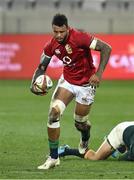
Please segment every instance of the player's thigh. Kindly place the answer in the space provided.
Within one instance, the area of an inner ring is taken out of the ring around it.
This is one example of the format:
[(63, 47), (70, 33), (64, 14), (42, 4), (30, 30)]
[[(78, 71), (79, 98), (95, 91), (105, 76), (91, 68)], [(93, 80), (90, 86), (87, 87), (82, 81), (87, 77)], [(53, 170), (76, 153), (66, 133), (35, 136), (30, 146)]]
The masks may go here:
[(63, 103), (67, 106), (74, 97), (73, 93), (66, 89), (62, 87), (58, 87), (54, 93), (53, 98), (53, 100), (57, 100), (56, 99), (63, 101), (61, 102), (65, 102)]
[(75, 113), (76, 115), (85, 116), (89, 114), (91, 108), (91, 104), (89, 105), (79, 104), (81, 103), (76, 102), (75, 111)]

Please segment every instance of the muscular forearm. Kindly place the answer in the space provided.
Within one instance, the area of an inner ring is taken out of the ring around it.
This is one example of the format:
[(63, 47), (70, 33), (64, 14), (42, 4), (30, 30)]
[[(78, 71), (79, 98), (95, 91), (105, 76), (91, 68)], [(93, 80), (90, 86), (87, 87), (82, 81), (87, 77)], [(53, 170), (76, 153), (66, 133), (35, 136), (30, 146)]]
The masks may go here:
[(100, 51), (100, 63), (97, 71), (96, 74), (101, 78), (103, 72), (107, 64), (111, 53), (111, 49), (112, 49), (110, 45), (107, 44), (102, 41), (98, 40), (97, 43), (95, 50)]
[(100, 160), (98, 159), (97, 159), (96, 152), (93, 150), (91, 149), (87, 151), (84, 157), (84, 159), (91, 160)]
[(91, 149), (86, 153), (84, 158), (86, 159), (93, 160), (103, 160), (109, 157), (111, 154), (113, 150), (113, 149), (109, 143), (108, 144), (107, 140), (104, 140), (104, 141), (100, 146), (96, 152), (95, 151)]
[(33, 75), (30, 87), (31, 92), (37, 95), (40, 95), (42, 93), (37, 92), (34, 86), (34, 83), (37, 77), (44, 74), (46, 70), (51, 58), (47, 56), (44, 54), (42, 54), (39, 66), (38, 66)]
[(35, 80), (38, 76), (43, 75), (45, 71), (39, 67), (35, 70), (32, 80), (32, 83), (30, 84), (33, 84)]
[(45, 73), (46, 70), (51, 58), (47, 56), (43, 53), (41, 57), (39, 66), (38, 67), (35, 71), (32, 79), (32, 83), (34, 83), (35, 79), (39, 76)]
[(109, 46), (105, 46), (102, 50), (100, 56), (100, 63), (98, 69), (96, 73), (99, 77), (101, 76), (105, 68), (105, 67), (107, 64), (110, 56), (111, 50)]

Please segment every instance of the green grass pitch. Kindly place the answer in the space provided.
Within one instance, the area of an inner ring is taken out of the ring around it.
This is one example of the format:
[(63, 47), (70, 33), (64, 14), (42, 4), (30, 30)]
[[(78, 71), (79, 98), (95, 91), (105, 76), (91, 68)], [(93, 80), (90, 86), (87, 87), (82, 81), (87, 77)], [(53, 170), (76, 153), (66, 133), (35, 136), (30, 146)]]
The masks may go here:
[[(61, 160), (61, 166), (45, 171), (37, 170), (37, 166), (43, 163), (48, 152), (46, 127), (47, 117), (51, 94), (54, 88), (49, 92), (47, 96), (41, 97), (33, 95), (29, 90), (30, 81), (11, 81), (1, 80), (0, 83), (0, 178), (3, 179), (114, 179), (134, 179), (133, 162), (120, 162), (114, 159), (110, 158), (104, 161), (93, 162), (75, 157), (68, 157)], [(122, 121), (129, 120), (134, 120), (134, 81), (102, 81), (101, 86), (97, 89), (97, 93), (95, 99), (95, 103), (93, 104), (90, 116), (90, 120), (92, 124), (90, 147), (97, 149), (106, 134), (111, 130), (113, 126)], [(73, 116), (74, 102), (72, 102), (65, 111), (65, 112), (61, 120), (61, 131), (60, 144), (68, 144), (73, 147), (77, 147), (78, 146), (80, 134), (76, 130), (74, 126)]]

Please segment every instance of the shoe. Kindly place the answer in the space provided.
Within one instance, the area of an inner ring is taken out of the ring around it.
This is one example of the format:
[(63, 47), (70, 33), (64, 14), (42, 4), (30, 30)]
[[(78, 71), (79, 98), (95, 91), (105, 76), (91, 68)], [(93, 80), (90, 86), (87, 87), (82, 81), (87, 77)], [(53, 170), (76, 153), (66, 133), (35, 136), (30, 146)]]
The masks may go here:
[(81, 141), (81, 139), (78, 147), (78, 149), (80, 154), (85, 154), (88, 149), (88, 141)]
[(51, 158), (51, 156), (49, 156), (45, 162), (45, 163), (39, 166), (38, 165), (38, 169), (42, 170), (46, 170), (56, 166), (60, 165), (60, 159), (59, 158), (55, 159)]

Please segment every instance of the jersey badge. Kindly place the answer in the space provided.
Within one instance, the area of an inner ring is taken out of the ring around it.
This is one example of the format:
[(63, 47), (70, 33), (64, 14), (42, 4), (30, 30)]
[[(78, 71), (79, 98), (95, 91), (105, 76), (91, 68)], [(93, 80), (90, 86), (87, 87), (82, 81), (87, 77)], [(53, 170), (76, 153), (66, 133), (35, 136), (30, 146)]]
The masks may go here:
[(70, 45), (68, 44), (66, 44), (65, 48), (68, 54), (72, 54), (72, 49)]

